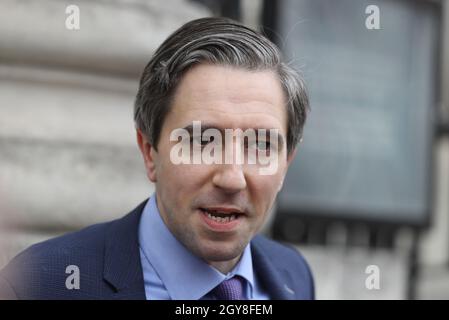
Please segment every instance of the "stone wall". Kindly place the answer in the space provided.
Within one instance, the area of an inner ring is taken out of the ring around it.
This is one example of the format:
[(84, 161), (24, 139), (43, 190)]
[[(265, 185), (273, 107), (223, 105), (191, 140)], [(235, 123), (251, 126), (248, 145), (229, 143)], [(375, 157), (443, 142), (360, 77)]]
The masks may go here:
[[(0, 7), (0, 221), (0, 268), (15, 254), (32, 243), (95, 223), (119, 218), (149, 196), (154, 188), (146, 177), (142, 160), (136, 144), (132, 109), (141, 71), (158, 45), (173, 31), (183, 23), (210, 14), (207, 10), (189, 1), (179, 0), (166, 1), (148, 0), (68, 1), (56, 0), (2, 0)], [(80, 30), (66, 29), (66, 6), (76, 4), (80, 10)]]

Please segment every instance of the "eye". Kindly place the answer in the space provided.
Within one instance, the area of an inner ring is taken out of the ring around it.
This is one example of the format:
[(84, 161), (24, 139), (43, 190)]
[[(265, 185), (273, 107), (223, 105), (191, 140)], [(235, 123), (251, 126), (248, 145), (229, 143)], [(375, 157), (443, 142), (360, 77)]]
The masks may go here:
[(260, 140), (258, 141), (254, 141), (248, 142), (248, 143), (247, 147), (256, 149), (260, 151), (266, 151), (271, 149), (271, 145), (269, 141), (264, 140)]
[(258, 141), (257, 144), (257, 149), (261, 151), (265, 151), (270, 149), (270, 142), (268, 141)]
[(194, 136), (196, 137), (191, 136), (190, 141), (193, 145), (193, 141), (194, 142), (198, 143), (201, 147), (203, 147), (210, 143), (214, 141), (214, 137), (213, 136), (209, 137), (209, 140), (206, 138), (204, 141), (201, 136)]

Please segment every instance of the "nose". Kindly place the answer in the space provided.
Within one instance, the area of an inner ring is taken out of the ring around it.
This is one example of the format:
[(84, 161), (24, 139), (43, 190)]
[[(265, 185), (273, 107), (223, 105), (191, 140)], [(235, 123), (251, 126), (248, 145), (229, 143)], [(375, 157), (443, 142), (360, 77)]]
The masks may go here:
[(236, 193), (246, 188), (246, 179), (241, 165), (233, 164), (222, 164), (213, 177), (213, 184), (227, 193)]

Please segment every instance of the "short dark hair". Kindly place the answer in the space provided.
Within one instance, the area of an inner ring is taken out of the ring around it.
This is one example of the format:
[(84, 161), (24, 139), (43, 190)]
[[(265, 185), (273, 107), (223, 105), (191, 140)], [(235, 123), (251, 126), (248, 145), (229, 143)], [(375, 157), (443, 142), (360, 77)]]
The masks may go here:
[(275, 44), (261, 34), (235, 21), (225, 18), (211, 17), (194, 20), (185, 24), (168, 37), (160, 46), (144, 69), (142, 74), (134, 108), (134, 118), (136, 127), (143, 133), (156, 150), (161, 130), (166, 116), (168, 112), (177, 86), (182, 76), (189, 68), (200, 63), (206, 63), (231, 66), (252, 70), (273, 70), (278, 76), (286, 96), (288, 121), (287, 136), (287, 152), (290, 153), (300, 141), (309, 106), (309, 101), (305, 85), (299, 73), (282, 61), (281, 53)]

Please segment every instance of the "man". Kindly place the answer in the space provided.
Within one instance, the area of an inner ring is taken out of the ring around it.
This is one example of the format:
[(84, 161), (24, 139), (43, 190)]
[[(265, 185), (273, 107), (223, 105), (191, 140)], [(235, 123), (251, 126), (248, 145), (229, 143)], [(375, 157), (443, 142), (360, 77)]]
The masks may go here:
[[(122, 219), (97, 225), (32, 246), (13, 259), (0, 274), (0, 294), (7, 298), (35, 299), (314, 299), (312, 275), (304, 259), (296, 250), (257, 235), (273, 205), (301, 136), (308, 106), (308, 99), (302, 81), (296, 72), (282, 62), (277, 47), (261, 35), (231, 20), (220, 18), (205, 18), (190, 22), (180, 28), (162, 44), (144, 70), (136, 100), (134, 114), (138, 142), (149, 180), (155, 184), (156, 193)], [(263, 172), (268, 161), (271, 169)]]

